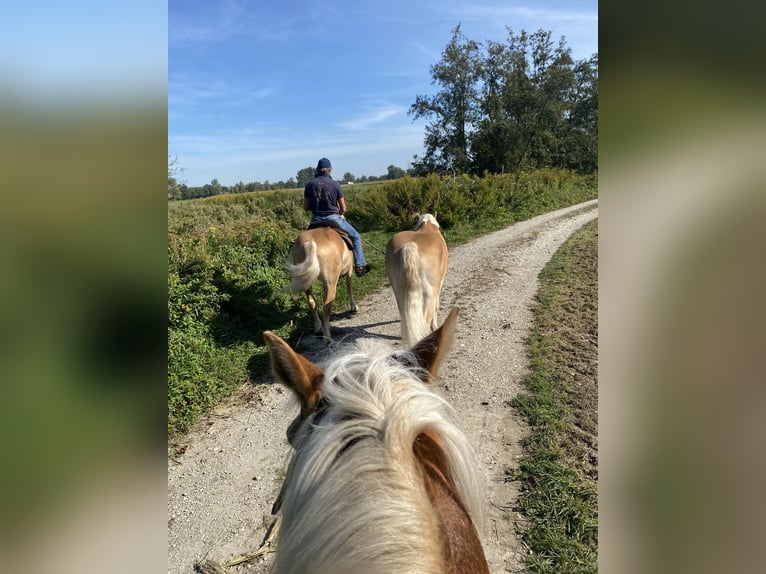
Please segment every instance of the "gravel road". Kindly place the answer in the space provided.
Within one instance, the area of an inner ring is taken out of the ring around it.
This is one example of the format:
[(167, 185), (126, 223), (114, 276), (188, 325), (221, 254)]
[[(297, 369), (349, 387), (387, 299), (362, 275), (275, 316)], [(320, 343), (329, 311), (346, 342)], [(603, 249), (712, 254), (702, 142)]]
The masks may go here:
[[(439, 325), (453, 306), (460, 308), (454, 348), (441, 368), (441, 387), (463, 420), (463, 428), (471, 438), (487, 478), (487, 519), (482, 537), (491, 573), (524, 572), (524, 549), (514, 531), (523, 519), (514, 508), (519, 485), (506, 479), (506, 471), (518, 465), (525, 428), (506, 403), (521, 391), (521, 381), (528, 367), (524, 342), (531, 326), (531, 307), (537, 287), (537, 276), (553, 254), (573, 232), (598, 215), (597, 199), (524, 221), (452, 249), (439, 312)], [(220, 407), (184, 439), (185, 453), (168, 461), (168, 574), (191, 574), (195, 561), (208, 559), (223, 562), (256, 549), (273, 518), (269, 512), (281, 485), (290, 452), (284, 432), (298, 410), (290, 394), (280, 385), (260, 384), (246, 398)], [(312, 335), (301, 340), (298, 350), (317, 363), (359, 337), (373, 336), (385, 339), (400, 347), (398, 313), (392, 290), (388, 285), (359, 302), (359, 314), (333, 318), (333, 337), (336, 342), (329, 351)], [(272, 559), (267, 558), (232, 568), (232, 572), (266, 573)]]

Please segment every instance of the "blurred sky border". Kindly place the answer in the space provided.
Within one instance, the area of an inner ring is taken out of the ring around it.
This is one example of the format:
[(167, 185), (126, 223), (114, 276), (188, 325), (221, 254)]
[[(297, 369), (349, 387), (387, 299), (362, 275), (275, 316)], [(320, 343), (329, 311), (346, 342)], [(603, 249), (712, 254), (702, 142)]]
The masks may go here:
[(54, 108), (58, 106), (133, 102), (162, 94), (167, 84), (167, 11), (164, 3), (153, 0), (119, 0), (108, 2), (98, 2), (94, 0), (78, 0), (74, 2), (60, 2), (53, 0), (30, 0), (7, 3), (3, 8), (3, 22), (0, 26), (0, 92), (28, 104)]

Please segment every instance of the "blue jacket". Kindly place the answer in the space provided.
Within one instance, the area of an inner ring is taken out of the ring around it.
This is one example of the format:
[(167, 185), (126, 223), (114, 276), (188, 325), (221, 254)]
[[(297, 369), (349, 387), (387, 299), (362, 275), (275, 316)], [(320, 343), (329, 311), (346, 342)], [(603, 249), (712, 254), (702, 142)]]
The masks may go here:
[(331, 175), (325, 174), (318, 174), (307, 183), (304, 190), (304, 197), (309, 200), (309, 205), (313, 215), (326, 216), (326, 215), (339, 214), (338, 200), (344, 196), (339, 182), (332, 179)]

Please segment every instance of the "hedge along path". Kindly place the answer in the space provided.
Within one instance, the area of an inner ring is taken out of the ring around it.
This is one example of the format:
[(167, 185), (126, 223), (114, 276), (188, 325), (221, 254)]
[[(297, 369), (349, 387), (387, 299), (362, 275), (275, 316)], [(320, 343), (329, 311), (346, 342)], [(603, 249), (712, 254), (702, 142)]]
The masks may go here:
[[(442, 368), (440, 384), (451, 404), (457, 409), (487, 477), (487, 521), (482, 535), (491, 572), (523, 572), (526, 550), (517, 537), (514, 526), (523, 518), (514, 510), (519, 486), (509, 480), (510, 470), (518, 465), (525, 428), (506, 403), (522, 390), (521, 382), (528, 369), (525, 342), (532, 325), (531, 308), (537, 288), (537, 276), (551, 256), (574, 231), (598, 215), (597, 199), (539, 216), (453, 248), (439, 310), (439, 324), (453, 305), (461, 308), (454, 348)], [(184, 454), (168, 461), (168, 573), (192, 573), (195, 562), (211, 559), (223, 563), (256, 549), (273, 520), (270, 511), (281, 485), (290, 452), (284, 433), (297, 407), (281, 386), (259, 385), (245, 400), (218, 407), (208, 421), (187, 435)], [(360, 301), (358, 315), (334, 319), (336, 344), (328, 351), (319, 337), (303, 336), (298, 350), (316, 362), (361, 336), (382, 337), (399, 347), (398, 313), (392, 290), (387, 286)], [(230, 568), (234, 572), (266, 573), (272, 559), (268, 556)]]

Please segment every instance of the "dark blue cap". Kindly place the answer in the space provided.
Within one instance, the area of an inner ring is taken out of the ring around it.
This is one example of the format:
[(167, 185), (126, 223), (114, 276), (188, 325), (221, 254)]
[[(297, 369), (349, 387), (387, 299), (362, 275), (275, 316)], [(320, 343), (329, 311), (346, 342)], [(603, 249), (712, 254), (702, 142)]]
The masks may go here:
[(325, 168), (332, 168), (331, 163), (329, 159), (325, 157), (322, 157), (318, 162), (317, 166), (317, 170)]

